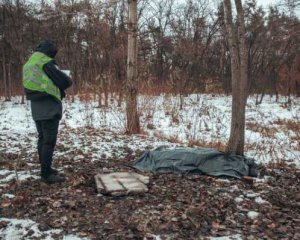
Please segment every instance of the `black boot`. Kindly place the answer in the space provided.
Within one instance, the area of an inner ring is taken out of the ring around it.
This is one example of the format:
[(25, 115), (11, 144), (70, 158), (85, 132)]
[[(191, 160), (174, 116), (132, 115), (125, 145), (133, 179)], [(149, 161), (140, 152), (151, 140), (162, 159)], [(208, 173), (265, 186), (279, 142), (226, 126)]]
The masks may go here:
[(41, 180), (44, 182), (48, 184), (61, 183), (65, 181), (65, 177), (59, 176), (60, 175), (51, 174), (47, 176), (43, 176), (42, 175)]
[(51, 174), (58, 175), (59, 173), (57, 169), (51, 168), (50, 171)]
[(51, 168), (50, 170), (50, 174), (59, 175), (59, 171), (57, 169)]

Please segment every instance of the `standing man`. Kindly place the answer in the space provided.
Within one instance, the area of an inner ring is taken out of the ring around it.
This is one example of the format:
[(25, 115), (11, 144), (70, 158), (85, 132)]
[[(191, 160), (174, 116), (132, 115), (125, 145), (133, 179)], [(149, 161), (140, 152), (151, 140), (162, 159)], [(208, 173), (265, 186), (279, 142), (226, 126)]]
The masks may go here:
[(57, 138), (59, 122), (62, 117), (62, 100), (65, 96), (64, 90), (70, 87), (72, 83), (70, 78), (58, 68), (54, 59), (57, 52), (56, 46), (50, 40), (45, 40), (40, 43), (35, 50), (35, 51), (23, 67), (23, 84), (28, 101), (31, 100), (31, 105), (32, 115), (35, 122), (38, 133), (38, 153), (41, 166), (41, 179), (48, 184), (63, 182), (65, 178), (59, 175), (57, 170), (52, 168), (52, 160)]

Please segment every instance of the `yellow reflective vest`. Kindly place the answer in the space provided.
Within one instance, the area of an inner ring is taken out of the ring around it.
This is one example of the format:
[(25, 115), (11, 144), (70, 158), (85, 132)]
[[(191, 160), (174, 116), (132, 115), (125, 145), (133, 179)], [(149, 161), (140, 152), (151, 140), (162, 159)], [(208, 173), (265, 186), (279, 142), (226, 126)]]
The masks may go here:
[(29, 90), (41, 92), (45, 92), (52, 96), (58, 100), (61, 101), (61, 95), (60, 90), (51, 80), (46, 74), (43, 70), (44, 65), (48, 63), (53, 59), (49, 57), (43, 53), (39, 52), (36, 52), (32, 54), (32, 55), (23, 67), (23, 84), (24, 88)]

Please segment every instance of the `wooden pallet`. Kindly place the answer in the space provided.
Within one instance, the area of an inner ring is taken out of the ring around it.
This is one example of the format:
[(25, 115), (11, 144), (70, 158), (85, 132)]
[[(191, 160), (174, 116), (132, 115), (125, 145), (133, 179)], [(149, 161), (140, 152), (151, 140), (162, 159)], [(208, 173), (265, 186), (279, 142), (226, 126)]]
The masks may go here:
[(148, 189), (147, 185), (149, 182), (149, 178), (148, 176), (144, 176), (136, 173), (126, 172), (116, 172), (118, 173), (100, 174), (95, 175), (95, 180), (97, 187), (97, 191), (102, 194), (106, 195), (117, 196), (121, 196), (131, 194), (144, 193), (148, 191)]

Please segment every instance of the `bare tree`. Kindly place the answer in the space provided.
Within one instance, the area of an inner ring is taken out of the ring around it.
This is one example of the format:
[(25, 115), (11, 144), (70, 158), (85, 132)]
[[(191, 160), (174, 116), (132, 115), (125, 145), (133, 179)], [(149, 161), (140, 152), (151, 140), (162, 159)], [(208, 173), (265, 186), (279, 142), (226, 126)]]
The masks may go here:
[(247, 98), (247, 81), (248, 77), (247, 73), (248, 57), (247, 53), (245, 32), (244, 13), (242, 5), (240, 0), (235, 0), (235, 4), (237, 13), (237, 26), (234, 26), (232, 14), (232, 8), (230, 0), (224, 0), (225, 10), (225, 22), (228, 34), (229, 48), (230, 46), (231, 62), (232, 86), (232, 105), (231, 126), (230, 137), (228, 142), (226, 151), (230, 154), (244, 155), (245, 127), (245, 109)]
[(137, 108), (137, 96), (138, 92), (137, 85), (137, 0), (128, 0), (129, 15), (128, 18), (128, 48), (127, 67), (127, 71), (126, 94), (126, 107), (127, 125), (127, 129), (128, 133), (139, 133), (140, 129), (139, 118)]
[[(224, 20), (224, 8), (218, 10), (217, 16), (209, 6), (208, 0), (195, 0), (183, 1), (179, 4), (174, 0), (140, 0), (138, 9), (139, 27), (136, 43), (139, 47), (133, 55), (138, 55), (138, 70), (130, 73), (133, 78), (134, 84), (126, 84), (126, 68), (132, 68), (136, 62), (129, 66), (127, 56), (128, 49), (127, 19), (128, 0), (98, 1), (89, 0), (81, 1), (60, 0), (54, 5), (42, 0), (41, 7), (24, 0), (4, 0), (0, 5), (0, 81), (0, 94), (8, 101), (11, 96), (20, 95), (23, 91), (21, 80), (21, 71), (22, 65), (40, 40), (50, 38), (58, 44), (59, 50), (57, 58), (63, 68), (71, 69), (74, 82), (73, 93), (83, 92), (82, 97), (88, 100), (91, 94), (103, 104), (109, 105), (109, 94), (119, 94), (119, 107), (125, 98), (126, 92), (131, 103), (137, 105), (134, 96), (137, 92), (150, 93), (169, 92), (183, 96), (190, 93), (203, 92), (231, 92), (231, 72), (228, 36)], [(258, 94), (258, 104), (265, 94), (281, 94), (288, 95), (299, 94), (299, 82), (300, 72), (296, 71), (299, 64), (299, 20), (293, 13), (299, 9), (299, 0), (284, 0), (267, 13), (257, 7), (254, 0), (248, 1), (244, 8), (248, 59), (248, 84), (249, 92)], [(137, 114), (128, 114), (132, 117), (138, 119)]]

